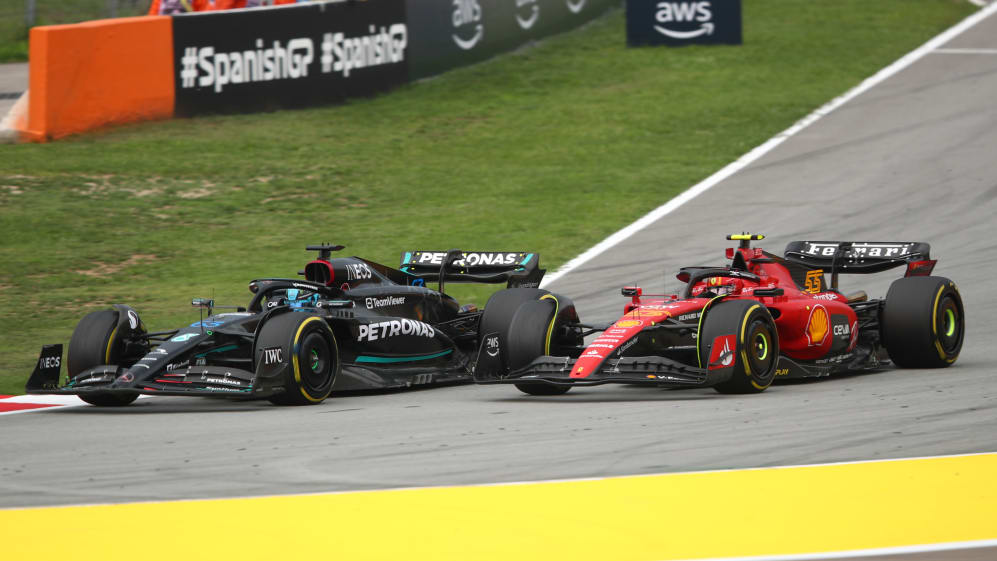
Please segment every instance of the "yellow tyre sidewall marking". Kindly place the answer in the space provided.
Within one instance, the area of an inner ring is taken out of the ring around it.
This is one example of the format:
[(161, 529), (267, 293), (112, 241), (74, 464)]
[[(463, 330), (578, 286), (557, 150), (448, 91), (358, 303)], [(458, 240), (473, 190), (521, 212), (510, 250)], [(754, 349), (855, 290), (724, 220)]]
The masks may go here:
[(552, 294), (546, 294), (540, 298), (540, 300), (549, 299), (553, 300), (555, 305), (554, 313), (547, 330), (544, 351), (545, 356), (550, 354), (550, 345), (553, 328), (559, 312), (559, 300)]
[[(771, 383), (764, 385), (760, 385), (753, 379), (746, 350), (748, 346), (747, 342), (745, 339), (745, 332), (748, 320), (755, 309), (759, 308), (762, 306), (757, 304), (748, 309), (744, 317), (741, 328), (741, 353), (746, 375), (750, 378), (750, 382), (755, 389), (763, 390), (767, 389)], [(773, 368), (777, 365), (777, 361), (773, 364)]]
[[(301, 380), (300, 367), (297, 350), (302, 332), (307, 325), (312, 322), (317, 321), (321, 323), (325, 326), (325, 322), (320, 317), (312, 316), (302, 322), (299, 326), (292, 343), (292, 355), (293, 371), (296, 384), (302, 395), (311, 402), (316, 403), (323, 401), (331, 391), (331, 386), (329, 392), (322, 396), (317, 398), (310, 395), (303, 386)], [(333, 342), (335, 340), (333, 334)]]
[[(958, 357), (958, 355), (949, 358), (943, 348), (938, 337), (937, 326), (938, 305), (942, 294), (947, 287), (946, 285), (942, 285), (939, 289), (934, 302), (932, 317), (932, 332), (934, 336), (934, 343), (941, 359), (952, 364)], [(948, 287), (950, 285), (958, 294), (958, 290), (954, 283), (949, 283)]]
[(946, 360), (946, 354), (939, 340), (937, 330), (937, 322), (938, 306), (940, 298), (946, 287), (945, 284), (939, 288), (934, 301), (932, 316), (932, 330), (935, 346), (942, 360)]
[(746, 375), (751, 376), (751, 371), (747, 353), (747, 349), (748, 345), (745, 336), (746, 327), (749, 319), (754, 310), (761, 306), (756, 304), (749, 308), (745, 314), (742, 323), (740, 334), (741, 355)]
[[(697, 328), (696, 349), (700, 368), (704, 368), (702, 361), (701, 351), (702, 329), (703, 320), (709, 307), (716, 301), (724, 297), (724, 295), (718, 295), (707, 302), (701, 311)], [(711, 340), (710, 344), (712, 344)]]
[(110, 335), (106, 349), (105, 355), (105, 359), (104, 364), (110, 364), (110, 359), (114, 342), (115, 336), (118, 328), (119, 327), (115, 326)]

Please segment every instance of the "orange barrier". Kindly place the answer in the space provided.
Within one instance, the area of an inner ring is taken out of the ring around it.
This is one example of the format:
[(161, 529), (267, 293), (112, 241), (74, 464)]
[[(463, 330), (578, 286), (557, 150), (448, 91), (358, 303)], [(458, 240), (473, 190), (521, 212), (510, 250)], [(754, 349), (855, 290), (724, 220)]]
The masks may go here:
[(108, 125), (144, 120), (172, 118), (174, 108), (174, 92), (172, 18), (164, 15), (92, 21), (78, 24), (34, 27), (30, 33), (29, 102), (27, 124), (20, 131), (25, 139), (42, 142)]

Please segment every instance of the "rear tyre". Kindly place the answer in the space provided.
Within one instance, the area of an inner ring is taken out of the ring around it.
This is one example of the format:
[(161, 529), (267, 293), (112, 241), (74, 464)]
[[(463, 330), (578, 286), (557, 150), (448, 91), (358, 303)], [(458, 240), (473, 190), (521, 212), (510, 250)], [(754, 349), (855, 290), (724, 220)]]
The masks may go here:
[[(731, 377), (713, 387), (717, 392), (725, 394), (746, 394), (762, 392), (770, 386), (774, 378), (779, 355), (778, 333), (771, 315), (765, 307), (755, 301), (743, 300), (731, 300), (718, 303), (708, 309), (698, 338), (701, 364), (708, 369), (711, 356), (719, 356), (724, 368), (732, 368)], [(730, 341), (729, 337), (733, 337), (734, 345), (729, 351), (733, 354), (729, 358), (712, 353), (712, 346), (716, 344), (719, 336), (721, 341)]]
[[(102, 310), (89, 313), (78, 323), (71, 337), (68, 354), (67, 369), (69, 376), (73, 377), (87, 369), (106, 364), (117, 364), (124, 349), (124, 343), (117, 330), (118, 314), (117, 310)], [(78, 395), (80, 399), (92, 405), (109, 407), (127, 405), (138, 399), (138, 392), (101, 392), (97, 391)]]
[(901, 278), (893, 282), (888, 292), (881, 320), (881, 335), (890, 359), (901, 368), (944, 368), (954, 363), (958, 357), (963, 342), (965, 329), (963, 304), (958, 290), (954, 282), (946, 278), (930, 276)]
[[(336, 339), (325, 320), (318, 316), (295, 312), (290, 312), (275, 316), (262, 327), (257, 343), (257, 348), (281, 347), (283, 356), (291, 358), (285, 370), (284, 391), (268, 398), (272, 403), (280, 405), (313, 405), (323, 402), (330, 394), (341, 367)], [(257, 371), (262, 367), (263, 354), (258, 352)]]
[[(543, 299), (527, 301), (520, 304), (512, 317), (507, 332), (507, 351), (509, 370), (515, 370), (526, 366), (536, 358), (550, 353), (550, 341), (554, 331), (556, 301), (553, 294)], [(561, 395), (569, 391), (572, 386), (566, 385), (556, 385), (539, 382), (526, 382), (514, 384), (521, 391), (531, 395), (546, 396)]]

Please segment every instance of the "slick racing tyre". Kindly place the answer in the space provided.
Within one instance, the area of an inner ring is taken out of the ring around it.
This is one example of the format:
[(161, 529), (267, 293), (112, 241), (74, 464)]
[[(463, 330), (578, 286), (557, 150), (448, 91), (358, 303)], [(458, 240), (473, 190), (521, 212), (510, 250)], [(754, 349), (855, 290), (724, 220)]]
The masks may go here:
[[(524, 367), (538, 357), (550, 354), (551, 339), (555, 332), (556, 312), (558, 306), (557, 295), (547, 293), (538, 300), (529, 300), (520, 304), (511, 319), (506, 336), (508, 364), (511, 371)], [(530, 395), (547, 396), (562, 395), (570, 390), (571, 385), (556, 385), (539, 382), (525, 382), (514, 384), (519, 390)]]
[(257, 372), (262, 368), (264, 357), (262, 349), (271, 348), (280, 349), (281, 357), (290, 357), (286, 365), (282, 392), (268, 398), (272, 403), (280, 405), (311, 405), (321, 403), (329, 396), (341, 367), (337, 341), (325, 320), (318, 316), (297, 312), (288, 312), (271, 317), (262, 327), (257, 342)]
[(513, 317), (521, 305), (526, 302), (537, 300), (550, 293), (546, 290), (530, 288), (510, 288), (493, 293), (487, 302), (479, 324), (479, 336), (495, 332), (499, 334), (500, 344), (504, 347), (507, 342), (507, 333)]
[(746, 300), (720, 301), (707, 309), (698, 338), (700, 360), (703, 368), (714, 369), (730, 369), (731, 374), (728, 379), (714, 386), (715, 391), (726, 394), (738, 394), (759, 393), (768, 388), (774, 379), (779, 356), (778, 332), (768, 309), (757, 302)]
[(888, 292), (881, 320), (881, 335), (890, 358), (897, 366), (905, 368), (941, 368), (951, 366), (958, 357), (963, 341), (965, 328), (963, 303), (955, 283), (947, 278), (930, 276), (901, 278), (893, 282)]
[[(123, 335), (117, 329), (119, 312), (115, 310), (103, 310), (89, 313), (78, 323), (71, 337), (68, 354), (67, 368), (70, 378), (90, 368), (107, 364), (118, 364), (124, 351)], [(138, 392), (104, 392), (97, 391), (77, 395), (81, 400), (96, 406), (123, 406), (132, 403), (138, 396)]]

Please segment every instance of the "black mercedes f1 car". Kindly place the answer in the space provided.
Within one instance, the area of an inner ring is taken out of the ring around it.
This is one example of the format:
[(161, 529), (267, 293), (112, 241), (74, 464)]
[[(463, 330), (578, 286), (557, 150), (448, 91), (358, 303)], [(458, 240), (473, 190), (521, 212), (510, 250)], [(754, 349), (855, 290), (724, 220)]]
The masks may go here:
[[(223, 396), (248, 399), (265, 398), (277, 404), (313, 404), (322, 402), (332, 391), (401, 387), (471, 379), (470, 363), (479, 343), (479, 325), (497, 312), (464, 306), (443, 292), (445, 282), (506, 283), (516, 302), (535, 297), (535, 291), (520, 289), (538, 286), (545, 270), (538, 268), (539, 255), (526, 252), (405, 251), (399, 270), (357, 257), (331, 258), (344, 246), (320, 245), (306, 248), (320, 254), (299, 273), (306, 279), (260, 278), (248, 284), (253, 295), (248, 305), (217, 314), (213, 300), (194, 298), (192, 305), (201, 309), (201, 319), (186, 327), (149, 333), (136, 310), (122, 304), (88, 314), (80, 321), (70, 339), (67, 363), (68, 379), (61, 383), (62, 344), (44, 346), (37, 365), (25, 388), (28, 394), (74, 394), (94, 406), (129, 405), (139, 394), (185, 396)], [(426, 282), (439, 282), (438, 291), (427, 287)]]

